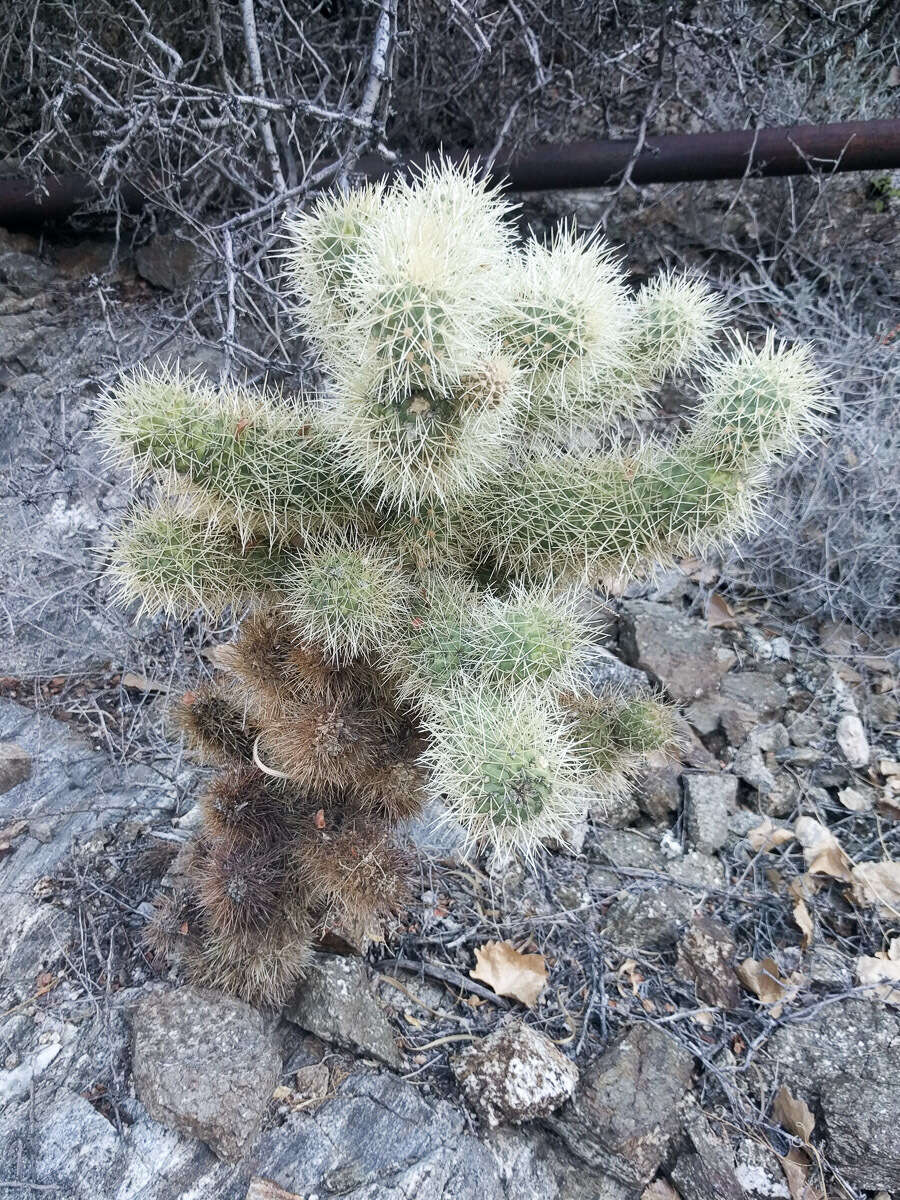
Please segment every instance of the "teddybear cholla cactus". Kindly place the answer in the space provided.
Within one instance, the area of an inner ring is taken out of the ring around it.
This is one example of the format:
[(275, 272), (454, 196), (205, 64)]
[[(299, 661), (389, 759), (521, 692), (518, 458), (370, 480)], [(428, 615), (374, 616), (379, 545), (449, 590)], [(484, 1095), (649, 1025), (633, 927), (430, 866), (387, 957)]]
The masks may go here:
[[(194, 977), (254, 999), (278, 1001), (302, 971), (308, 941), (325, 925), (357, 938), (371, 934), (403, 898), (403, 856), (391, 841), (391, 827), (417, 814), (430, 795), (476, 839), (526, 851), (567, 833), (592, 800), (618, 790), (642, 755), (671, 743), (673, 719), (659, 699), (590, 692), (591, 638), (578, 606), (578, 587), (695, 549), (748, 526), (768, 460), (797, 445), (817, 424), (823, 394), (806, 349), (779, 346), (770, 334), (759, 349), (723, 329), (722, 305), (700, 281), (665, 274), (631, 297), (619, 264), (603, 241), (563, 227), (549, 244), (517, 249), (505, 202), (467, 172), (441, 167), (416, 181), (329, 197), (288, 223), (285, 258), (300, 321), (318, 349), (329, 381), (325, 394), (293, 400), (243, 387), (218, 388), (171, 370), (132, 374), (109, 399), (102, 419), (106, 440), (138, 473), (162, 481), (164, 501), (137, 515), (117, 539), (113, 565), (122, 598), (171, 613), (249, 609), (219, 682), (185, 698), (180, 719), (192, 743), (223, 767), (203, 799), (205, 822), (188, 864), (189, 889), (161, 908), (154, 930), (161, 943), (183, 942)], [(692, 366), (701, 389), (692, 428), (677, 441), (634, 443), (618, 437), (627, 419), (647, 410), (659, 382)]]

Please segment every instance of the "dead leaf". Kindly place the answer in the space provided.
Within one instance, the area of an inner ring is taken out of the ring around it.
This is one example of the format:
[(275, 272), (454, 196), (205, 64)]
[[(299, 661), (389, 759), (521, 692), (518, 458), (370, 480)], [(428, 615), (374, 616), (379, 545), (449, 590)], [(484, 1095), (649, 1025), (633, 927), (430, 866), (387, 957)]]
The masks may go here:
[(620, 995), (626, 998), (628, 994), (623, 986), (622, 977), (625, 976), (631, 988), (631, 994), (636, 996), (638, 993), (638, 988), (645, 978), (638, 969), (636, 961), (632, 959), (627, 959), (622, 964), (616, 973), (618, 977), (617, 987)]
[(787, 1086), (782, 1086), (776, 1095), (773, 1107), (773, 1115), (782, 1127), (796, 1136), (800, 1137), (806, 1145), (810, 1145), (810, 1140), (815, 1124), (815, 1118), (806, 1103), (801, 1099), (793, 1096)]
[(898, 957), (891, 958), (888, 953), (880, 952), (874, 956), (863, 956), (857, 959), (856, 967), (858, 980), (861, 985), (871, 986), (871, 990), (868, 994), (874, 999), (900, 1007), (900, 939), (892, 939), (891, 947), (898, 947)]
[(842, 805), (849, 810), (857, 812), (868, 811), (872, 806), (871, 798), (857, 789), (851, 787), (847, 787), (838, 791), (838, 798)]
[(814, 935), (814, 927), (809, 909), (803, 899), (798, 899), (793, 908), (793, 916), (796, 923), (802, 934), (802, 948), (807, 949), (813, 941)]
[(126, 688), (147, 692), (161, 692), (168, 691), (169, 685), (165, 682), (155, 680), (143, 674), (132, 672), (125, 672), (121, 679), (121, 685)]
[(900, 862), (889, 861), (858, 863), (852, 870), (852, 894), (854, 902), (863, 907), (874, 906), (880, 915), (889, 920), (897, 920), (900, 916)]
[(712, 592), (706, 605), (706, 620), (709, 628), (735, 628), (737, 624), (733, 611), (725, 599), (717, 593)]
[(884, 777), (893, 776), (900, 776), (900, 761), (889, 759), (880, 759), (878, 766), (880, 772)]
[(799, 981), (793, 976), (787, 978), (783, 975), (774, 959), (769, 956), (760, 961), (749, 958), (735, 968), (738, 977), (747, 989), (755, 994), (763, 1004), (772, 1006), (771, 1012), (773, 1017), (778, 1018), (789, 1001), (796, 993), (799, 987)]
[(314, 827), (320, 830), (324, 830), (326, 826), (326, 821), (325, 814), (323, 809), (318, 809), (313, 818)]
[(821, 1200), (821, 1192), (808, 1182), (808, 1175), (810, 1160), (803, 1150), (798, 1147), (792, 1147), (786, 1156), (777, 1155), (786, 1179), (792, 1200)]
[(487, 984), (499, 995), (514, 998), (529, 1007), (534, 1005), (547, 983), (547, 972), (545, 960), (541, 954), (521, 954), (507, 941), (491, 941), (475, 949), (476, 965), (469, 973), (471, 978)]
[(812, 874), (822, 874), (849, 882), (851, 875), (850, 861), (833, 834), (820, 822), (813, 818), (804, 816), (797, 819), (794, 830), (796, 836), (802, 845), (808, 872)]
[(792, 840), (795, 835), (791, 829), (776, 826), (768, 816), (760, 824), (751, 829), (746, 836), (751, 849), (756, 852), (769, 850)]

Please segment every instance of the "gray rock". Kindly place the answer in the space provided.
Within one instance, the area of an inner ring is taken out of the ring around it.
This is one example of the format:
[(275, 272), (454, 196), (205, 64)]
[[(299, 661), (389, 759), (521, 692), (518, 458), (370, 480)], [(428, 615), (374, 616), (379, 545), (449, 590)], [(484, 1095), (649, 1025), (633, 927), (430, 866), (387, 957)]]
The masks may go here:
[(643, 671), (628, 665), (605, 648), (595, 647), (587, 672), (587, 684), (591, 691), (600, 694), (613, 689), (617, 694), (629, 697), (635, 697), (649, 693), (650, 687), (649, 679)]
[(732, 673), (723, 678), (719, 689), (721, 696), (742, 706), (755, 716), (756, 722), (763, 718), (769, 718), (782, 710), (787, 702), (788, 697), (786, 689), (771, 675), (763, 672), (744, 671)]
[(774, 774), (767, 766), (761, 751), (751, 738), (738, 750), (734, 757), (733, 768), (734, 773), (764, 796), (773, 791), (776, 783)]
[(723, 773), (713, 774), (686, 773), (683, 779), (685, 795), (687, 837), (694, 848), (705, 854), (711, 854), (722, 847), (727, 840), (729, 814), (736, 804), (737, 780), (733, 775)]
[(265, 1107), (277, 1082), (282, 1060), (273, 1036), (265, 1031), (262, 1015), (247, 1004), (218, 993), (185, 986), (172, 991), (154, 993), (142, 1001), (135, 1014), (133, 1070), (136, 1094), (151, 1117), (172, 1128), (204, 1141), (218, 1156), (229, 1161), (239, 1161), (258, 1135)]
[(834, 947), (819, 943), (811, 947), (804, 963), (803, 970), (811, 984), (825, 987), (849, 989), (853, 983), (851, 960)]
[(395, 1068), (400, 1065), (400, 1053), (393, 1032), (383, 1012), (371, 992), (365, 967), (359, 959), (317, 954), (309, 971), (285, 1010), (285, 1017), (325, 1041), (382, 1061)]
[(185, 287), (197, 280), (202, 272), (204, 259), (199, 249), (190, 242), (174, 233), (164, 233), (156, 236), (135, 252), (135, 265), (140, 276), (156, 287), (173, 292)]
[(748, 1138), (740, 1138), (735, 1149), (735, 1175), (748, 1200), (791, 1200), (790, 1192), (783, 1172), (773, 1151), (767, 1146), (758, 1141)]
[[(0, 904), (4, 918), (0, 922), (0, 977), (21, 1000), (33, 993), (35, 978), (58, 954), (67, 937), (59, 908), (40, 900), (41, 882), (58, 874), (76, 843), (96, 833), (113, 820), (150, 811), (165, 786), (164, 776), (146, 766), (116, 767), (100, 752), (92, 749), (86, 739), (46, 714), (40, 714), (0, 697), (0, 740), (14, 743), (30, 756), (33, 766), (31, 775), (11, 790), (0, 794), (0, 829), (25, 820), (29, 832), (16, 841), (13, 852), (0, 857)], [(49, 841), (37, 839), (30, 831), (49, 824), (53, 830)]]
[(836, 738), (839, 746), (847, 762), (851, 767), (860, 768), (868, 765), (870, 752), (868, 740), (861, 720), (856, 713), (846, 713), (839, 718), (836, 728)]
[(620, 645), (626, 661), (644, 671), (663, 685), (670, 695), (677, 700), (689, 702), (713, 690), (735, 661), (733, 654), (723, 649), (714, 633), (699, 619), (690, 617), (666, 605), (642, 600), (633, 600), (624, 602), (620, 630)]
[(545, 1035), (518, 1022), (503, 1028), (471, 1045), (452, 1060), (452, 1069), (464, 1099), (491, 1128), (503, 1122), (518, 1124), (548, 1115), (571, 1097), (578, 1080), (578, 1068), (559, 1051)]
[(786, 714), (785, 723), (788, 728), (790, 742), (794, 745), (800, 747), (810, 746), (821, 733), (822, 727), (821, 722), (812, 712)]
[(638, 1188), (650, 1181), (668, 1152), (679, 1123), (678, 1106), (691, 1084), (693, 1057), (680, 1045), (654, 1026), (640, 1023), (614, 1042), (597, 1061), (582, 1072), (582, 1079), (573, 1101), (545, 1123), (565, 1140), (571, 1151), (590, 1165), (599, 1167), (625, 1184)]
[(252, 1154), (235, 1166), (218, 1160), (203, 1143), (172, 1131), (147, 1117), (134, 1101), (125, 1137), (95, 1107), (64, 1085), (57, 1092), (39, 1091), (33, 1105), (25, 1101), (12, 1120), (0, 1119), (0, 1178), (52, 1186), (63, 1200), (246, 1200), (251, 1181), (266, 1181), (279, 1191), (261, 1193), (266, 1200), (348, 1194), (358, 1200), (447, 1200), (451, 1199), (508, 1200), (509, 1196), (538, 1197), (544, 1200), (634, 1200), (632, 1190), (576, 1158), (555, 1138), (540, 1129), (501, 1128), (480, 1140), (468, 1131), (462, 1110), (389, 1073), (358, 1069), (340, 1083), (335, 1093), (313, 1111), (290, 1112), (282, 1124), (263, 1131)]
[(22, 747), (12, 742), (0, 742), (0, 794), (7, 792), (29, 778), (32, 772), (32, 759), (30, 754)]
[(640, 811), (635, 793), (630, 789), (612, 796), (590, 806), (590, 817), (594, 823), (617, 829), (625, 828), (636, 823), (640, 817)]
[(691, 918), (694, 902), (687, 891), (674, 885), (664, 884), (649, 891), (631, 892), (616, 900), (607, 911), (604, 937), (619, 950), (640, 951), (665, 951), (675, 945), (683, 925)]
[(634, 795), (640, 809), (654, 821), (667, 821), (671, 813), (677, 812), (681, 797), (681, 770), (672, 763), (647, 766), (635, 784)]
[(669, 1175), (682, 1200), (745, 1200), (745, 1195), (736, 1175), (734, 1158), (730, 1145), (725, 1139), (714, 1134), (702, 1113), (696, 1112), (690, 1115), (687, 1122), (686, 1145), (680, 1152)]
[(736, 953), (736, 942), (729, 929), (714, 917), (696, 915), (679, 943), (676, 969), (683, 978), (694, 983), (698, 999), (707, 1004), (730, 1010), (736, 1008), (740, 1000), (740, 991), (733, 964)]
[[(673, 858), (665, 865), (665, 871), (671, 878), (696, 887), (711, 889), (722, 889), (725, 883), (725, 869), (719, 858), (703, 854), (693, 849), (679, 856)], [(759, 823), (758, 816), (755, 823)]]
[(0, 283), (11, 288), (21, 296), (28, 298), (37, 296), (56, 281), (56, 273), (53, 268), (44, 263), (32, 254), (23, 253), (15, 250), (0, 251)]
[(827, 1005), (807, 1021), (776, 1028), (767, 1045), (768, 1071), (817, 1112), (817, 1133), (827, 1145), (829, 1158), (853, 1188), (872, 1191), (900, 1189), (900, 1140), (897, 1136), (897, 1081), (900, 1076), (900, 1013), (869, 999), (850, 998)]

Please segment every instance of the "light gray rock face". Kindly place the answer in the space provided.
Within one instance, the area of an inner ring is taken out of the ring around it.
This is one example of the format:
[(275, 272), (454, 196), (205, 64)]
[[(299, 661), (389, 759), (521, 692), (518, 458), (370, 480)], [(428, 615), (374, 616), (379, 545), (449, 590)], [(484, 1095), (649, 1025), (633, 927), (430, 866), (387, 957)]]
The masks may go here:
[(898, 1107), (898, 1080), (900, 1076), (900, 1013), (868, 998), (851, 998), (825, 1006), (813, 1019), (777, 1029), (769, 1040), (766, 1055), (771, 1072), (820, 1115), (815, 1130), (827, 1143), (829, 1159), (838, 1167), (851, 1186), (863, 1190), (892, 1192), (900, 1187), (900, 1139), (897, 1135)]
[(727, 842), (729, 814), (735, 806), (737, 794), (737, 778), (725, 773), (686, 773), (683, 779), (686, 809), (686, 824), (688, 840), (695, 849), (704, 854), (712, 854)]
[(624, 602), (620, 630), (620, 645), (627, 663), (644, 671), (661, 683), (674, 699), (688, 703), (713, 690), (735, 661), (734, 655), (723, 649), (714, 633), (700, 620), (690, 617), (667, 605), (641, 600)]
[(400, 1066), (400, 1053), (391, 1027), (371, 992), (365, 967), (360, 960), (332, 955), (317, 954), (310, 970), (285, 1010), (285, 1017), (325, 1041), (382, 1061), (393, 1067)]
[(636, 1025), (609, 1047), (601, 1057), (584, 1072), (575, 1096), (557, 1115), (546, 1119), (546, 1124), (563, 1138), (572, 1152), (591, 1165), (599, 1167), (623, 1183), (638, 1188), (651, 1180), (668, 1152), (680, 1122), (678, 1106), (691, 1084), (693, 1058), (686, 1050), (652, 1025)]
[(136, 1094), (151, 1117), (176, 1130), (204, 1141), (223, 1159), (240, 1161), (260, 1130), (264, 1110), (278, 1079), (282, 1061), (273, 1037), (265, 1031), (262, 1015), (245, 1003), (218, 993), (192, 987), (183, 987), (150, 995), (141, 1002), (135, 1014), (133, 1072)]
[(664, 951), (674, 946), (683, 927), (690, 918), (694, 902), (688, 892), (674, 885), (665, 884), (646, 891), (629, 893), (612, 904), (608, 910), (604, 936), (609, 942), (620, 950), (639, 951)]
[(69, 917), (41, 898), (41, 881), (56, 873), (74, 845), (111, 821), (152, 810), (166, 790), (164, 777), (144, 766), (118, 768), (80, 736), (45, 714), (37, 714), (11, 701), (0, 698), (0, 739), (15, 743), (32, 759), (31, 776), (0, 796), (0, 829), (23, 820), (28, 828), (16, 839), (11, 852), (0, 857), (0, 979), (19, 1000), (34, 993), (34, 980), (46, 966), (49, 953), (54, 961), (66, 939), (61, 932)]
[(452, 1069), (463, 1096), (490, 1128), (504, 1122), (518, 1124), (549, 1114), (570, 1098), (578, 1080), (578, 1068), (558, 1050), (546, 1036), (520, 1023), (515, 1023), (499, 1030), (469, 1047), (454, 1058)]

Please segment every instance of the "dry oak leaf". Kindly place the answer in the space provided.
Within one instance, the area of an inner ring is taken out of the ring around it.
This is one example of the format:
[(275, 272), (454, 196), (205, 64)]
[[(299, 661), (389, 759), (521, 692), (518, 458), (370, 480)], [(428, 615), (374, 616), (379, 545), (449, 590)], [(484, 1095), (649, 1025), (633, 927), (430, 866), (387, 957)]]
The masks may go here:
[(900, 862), (888, 861), (859, 863), (852, 868), (851, 884), (852, 896), (855, 903), (861, 906), (875, 906), (880, 915), (886, 919), (894, 921), (900, 918)]
[(499, 995), (514, 998), (529, 1007), (534, 1005), (546, 985), (547, 979), (546, 962), (541, 954), (521, 954), (507, 941), (491, 941), (475, 949), (476, 965), (469, 973), (470, 977), (488, 985)]
[(799, 980), (794, 973), (789, 977), (785, 977), (773, 958), (767, 957), (759, 961), (749, 957), (736, 967), (738, 977), (745, 987), (756, 995), (763, 1004), (772, 1005), (771, 1013), (774, 1018), (780, 1017), (785, 1005), (794, 997), (799, 989)]
[(813, 941), (814, 935), (814, 927), (810, 913), (804, 899), (798, 898), (795, 903), (793, 913), (794, 920), (802, 934), (802, 948), (807, 949)]
[(724, 598), (714, 591), (709, 598), (706, 609), (707, 627), (735, 628), (737, 624), (733, 610)]
[(786, 1156), (776, 1155), (784, 1172), (792, 1200), (821, 1200), (822, 1193), (808, 1181), (808, 1175), (810, 1160), (803, 1150), (798, 1147), (792, 1147)]
[(875, 956), (863, 956), (857, 959), (857, 977), (860, 985), (873, 985), (870, 994), (873, 998), (900, 1007), (900, 938), (893, 938), (887, 951), (878, 951)]
[(809, 1108), (803, 1100), (794, 1096), (786, 1086), (782, 1086), (776, 1095), (773, 1107), (773, 1115), (782, 1127), (796, 1136), (800, 1137), (806, 1145), (810, 1145), (810, 1138), (815, 1125), (815, 1118)]
[(766, 851), (793, 840), (795, 834), (788, 828), (776, 826), (768, 816), (760, 824), (748, 831), (747, 838), (748, 843), (753, 852)]
[(807, 871), (811, 874), (822, 874), (849, 882), (851, 878), (851, 866), (849, 858), (840, 846), (834, 835), (820, 822), (810, 817), (799, 817), (795, 823), (794, 832), (802, 847), (807, 866)]

